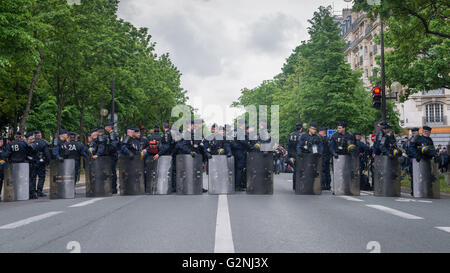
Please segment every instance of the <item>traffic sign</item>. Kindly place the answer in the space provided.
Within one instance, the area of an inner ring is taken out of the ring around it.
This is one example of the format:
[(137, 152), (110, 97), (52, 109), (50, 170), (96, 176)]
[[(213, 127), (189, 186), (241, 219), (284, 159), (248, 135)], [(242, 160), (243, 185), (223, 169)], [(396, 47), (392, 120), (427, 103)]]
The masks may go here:
[(372, 134), (371, 137), (371, 141), (374, 142), (375, 140), (375, 134)]
[(327, 134), (328, 138), (332, 138), (330, 137), (337, 131), (335, 130), (327, 130)]

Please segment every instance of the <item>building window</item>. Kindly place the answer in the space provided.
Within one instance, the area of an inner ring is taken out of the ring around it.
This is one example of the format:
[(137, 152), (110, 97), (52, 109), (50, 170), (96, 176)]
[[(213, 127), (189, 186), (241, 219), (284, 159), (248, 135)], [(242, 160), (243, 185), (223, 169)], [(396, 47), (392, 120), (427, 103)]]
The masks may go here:
[(377, 44), (374, 44), (374, 53), (376, 56), (377, 52)]
[(363, 57), (361, 54), (359, 61), (360, 65), (363, 65)]
[(368, 52), (368, 48), (369, 47), (365, 46), (365, 51), (366, 55)]
[(427, 105), (426, 106), (426, 123), (439, 123), (443, 122), (443, 105), (441, 104), (429, 104)]
[(365, 69), (365, 74), (366, 76), (364, 77), (368, 78), (369, 76), (369, 74), (368, 69)]

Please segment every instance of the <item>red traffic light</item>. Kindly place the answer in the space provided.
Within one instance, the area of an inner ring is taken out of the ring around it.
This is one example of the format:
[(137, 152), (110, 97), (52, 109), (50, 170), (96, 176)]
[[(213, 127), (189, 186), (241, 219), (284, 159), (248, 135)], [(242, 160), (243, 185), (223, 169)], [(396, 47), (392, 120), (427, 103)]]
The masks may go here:
[(374, 95), (375, 94), (381, 94), (381, 88), (378, 87), (374, 87), (372, 91)]

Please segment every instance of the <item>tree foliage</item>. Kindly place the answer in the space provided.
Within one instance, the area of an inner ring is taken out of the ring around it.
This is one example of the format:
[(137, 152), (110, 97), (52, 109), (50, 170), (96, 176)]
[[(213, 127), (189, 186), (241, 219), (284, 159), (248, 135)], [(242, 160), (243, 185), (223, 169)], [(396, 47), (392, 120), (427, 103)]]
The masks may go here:
[[(40, 129), (48, 136), (56, 133), (61, 127), (85, 135), (91, 128), (105, 124), (107, 118), (100, 115), (100, 109), (112, 110), (112, 95), (114, 91), (114, 110), (118, 117), (118, 126), (121, 132), (130, 124), (150, 127), (170, 118), (172, 107), (178, 104), (185, 104), (187, 99), (185, 90), (181, 88), (180, 78), (181, 74), (170, 59), (169, 54), (157, 55), (154, 49), (155, 44), (152, 40), (147, 28), (138, 28), (116, 16), (119, 0), (82, 0), (79, 5), (69, 5), (66, 0), (3, 0), (0, 9), (0, 128), (9, 128), (10, 133), (17, 129), (22, 118), (28, 114), (26, 121), (26, 130)], [(30, 88), (39, 63), (43, 66), (36, 77), (35, 89)], [(27, 103), (31, 98), (29, 114), (25, 111)]]
[(387, 52), (385, 57), (386, 71), (386, 82), (388, 86), (393, 82), (397, 81), (407, 88), (405, 93), (401, 98), (403, 102), (409, 95), (420, 92), (440, 88), (450, 88), (450, 67), (448, 63), (450, 56), (450, 2), (446, 0), (411, 0), (407, 1), (387, 0), (382, 0), (379, 5), (368, 5), (367, 0), (357, 0), (354, 4), (354, 11), (364, 10), (373, 18), (379, 15), (386, 24), (387, 28), (385, 32), (385, 46), (392, 49)]

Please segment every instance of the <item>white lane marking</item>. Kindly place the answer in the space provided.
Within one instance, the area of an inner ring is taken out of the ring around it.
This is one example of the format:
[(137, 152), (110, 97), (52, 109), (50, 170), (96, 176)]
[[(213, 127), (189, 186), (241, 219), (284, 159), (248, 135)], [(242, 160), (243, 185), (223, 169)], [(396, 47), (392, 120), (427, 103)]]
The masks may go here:
[(377, 209), (384, 212), (400, 217), (407, 219), (414, 220), (424, 219), (424, 218), (410, 214), (394, 209), (380, 205), (366, 205), (366, 206)]
[(434, 227), (437, 229), (450, 233), (450, 227)]
[(87, 201), (86, 201), (70, 206), (71, 208), (76, 207), (80, 207), (88, 205), (104, 199), (106, 198), (95, 198)]
[(428, 203), (432, 203), (432, 201), (428, 200), (419, 200), (407, 198), (398, 198), (396, 199), (395, 200), (395, 201), (402, 202), (413, 202)]
[(28, 218), (15, 222), (11, 223), (6, 225), (0, 226), (0, 229), (14, 229), (18, 227), (24, 226), (29, 224), (35, 222), (51, 217), (58, 214), (63, 213), (63, 211), (52, 211), (54, 212), (50, 212), (35, 216)]
[(337, 196), (344, 199), (345, 199), (349, 201), (364, 202), (363, 200), (349, 196)]
[(234, 247), (229, 213), (227, 195), (219, 195), (218, 202), (218, 206), (216, 226), (215, 241), (214, 253), (235, 253)]
[(373, 195), (373, 192), (364, 191), (360, 191), (360, 193), (362, 196), (364, 192), (364, 195)]
[(363, 196), (368, 196), (369, 194), (362, 192), (360, 192), (360, 195)]

